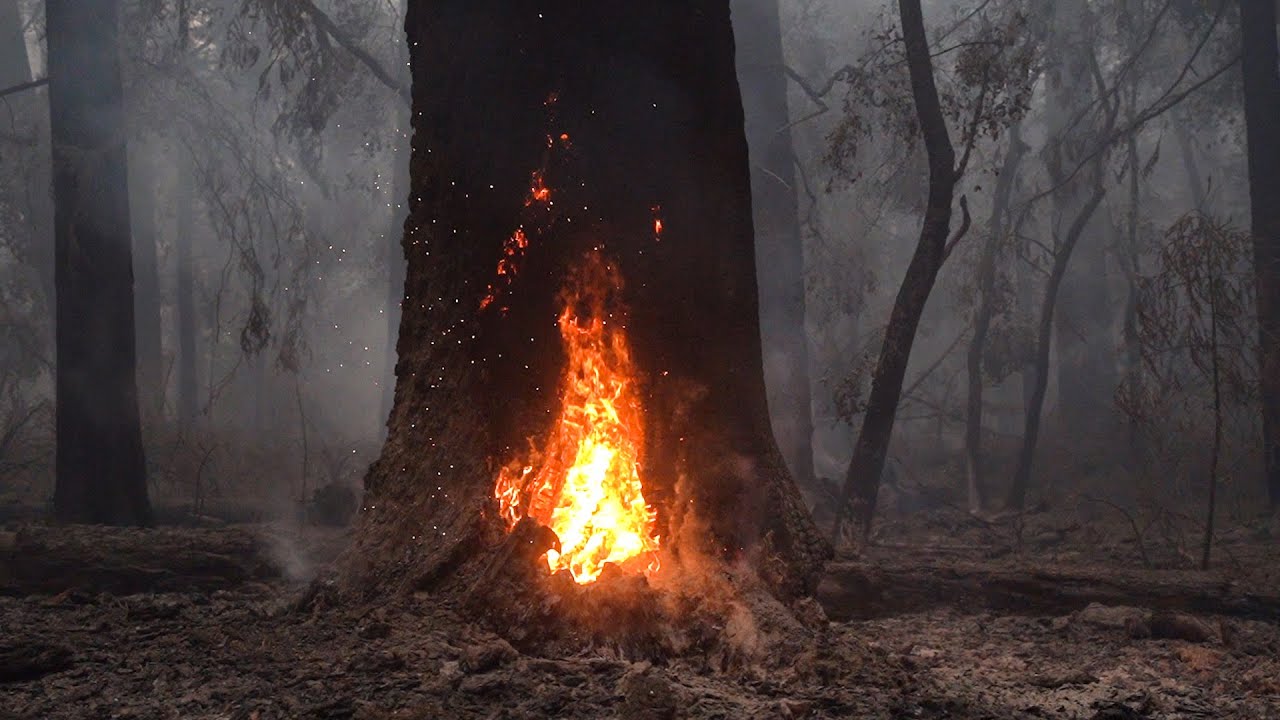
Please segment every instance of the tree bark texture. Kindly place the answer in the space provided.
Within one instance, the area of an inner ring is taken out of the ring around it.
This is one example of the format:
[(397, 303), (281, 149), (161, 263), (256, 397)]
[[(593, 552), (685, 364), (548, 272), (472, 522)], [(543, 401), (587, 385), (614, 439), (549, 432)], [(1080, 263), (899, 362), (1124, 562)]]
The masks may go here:
[(929, 187), (926, 211), (917, 246), (895, 300), (883, 344), (873, 376), (863, 422), (846, 475), (834, 534), (838, 536), (846, 506), (852, 501), (855, 522), (864, 537), (869, 532), (903, 383), (918, 325), (944, 259), (952, 212), (952, 204), (957, 175), (955, 154), (940, 104), (919, 0), (900, 0), (899, 7), (915, 106), (928, 157)]
[(56, 346), (56, 460), (55, 513), (60, 520), (107, 524), (145, 524), (150, 522), (135, 373), (133, 286), (124, 115), (118, 51), (118, 8), (115, 0), (51, 0), (46, 4), (55, 210)]
[(380, 423), (384, 429), (394, 403), (395, 383), (395, 369), (397, 361), (396, 341), (401, 315), (405, 291), (405, 261), (401, 248), (400, 240), (404, 234), (406, 212), (410, 189), (409, 167), (410, 145), (409, 141), (408, 114), (404, 112), (403, 141), (398, 137), (395, 147), (396, 160), (392, 172), (390, 203), (390, 217), (384, 240), (387, 253), (388, 276), (386, 317), (387, 339), (382, 409), (380, 413)]
[[(771, 433), (763, 376), (747, 151), (727, 0), (584, 4), (567, 0), (413, 0), (405, 17), (413, 78), (412, 183), (403, 246), (408, 265), (398, 342), (397, 385), (384, 451), (367, 474), (365, 504), (346, 567), (349, 586), (371, 591), (458, 585), (482, 571), (481, 557), (495, 555), (504, 535), (493, 497), (497, 469), (546, 436), (558, 405), (557, 389), (565, 358), (555, 320), (567, 270), (597, 245), (624, 278), (618, 294), (630, 311), (626, 324), (646, 417), (642, 477), (646, 502), (657, 509), (658, 532), (678, 563), (681, 548), (750, 560), (780, 596), (809, 592), (829, 550), (814, 529)], [(546, 220), (527, 224), (528, 244), (512, 281), (493, 304), (481, 310), (508, 238), (524, 223), (535, 169), (551, 192)]]
[(806, 313), (804, 256), (799, 218), (795, 156), (792, 141), (787, 97), (788, 83), (784, 70), (778, 0), (735, 0), (731, 4), (738, 49), (738, 72), (741, 82), (751, 166), (752, 203), (758, 273), (766, 387), (774, 434), (797, 484), (812, 489), (814, 481), (813, 427), (808, 342), (805, 326)]
[(1276, 6), (1265, 0), (1240, 0), (1243, 33), (1242, 65), (1247, 136), (1257, 315), (1259, 320), (1261, 398), (1265, 481), (1272, 507), (1280, 507), (1280, 123), (1280, 78), (1277, 74)]

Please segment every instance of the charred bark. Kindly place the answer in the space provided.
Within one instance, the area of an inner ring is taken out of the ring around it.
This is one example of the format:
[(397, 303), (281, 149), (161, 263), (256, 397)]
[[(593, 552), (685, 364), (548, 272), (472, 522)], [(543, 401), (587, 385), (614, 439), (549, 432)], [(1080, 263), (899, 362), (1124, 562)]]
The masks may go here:
[[(413, 78), (412, 184), (403, 245), (408, 267), (398, 341), (397, 384), (386, 445), (368, 474), (356, 545), (347, 555), (348, 586), (375, 592), (409, 588), (464, 588), (491, 565), (506, 535), (493, 497), (497, 468), (549, 433), (565, 358), (555, 321), (568, 268), (596, 246), (624, 278), (618, 294), (630, 311), (626, 324), (646, 416), (642, 473), (645, 501), (657, 509), (659, 533), (673, 563), (687, 552), (750, 560), (780, 596), (809, 592), (828, 551), (812, 526), (771, 433), (763, 377), (747, 155), (727, 1), (580, 4), (569, 0), (456, 0), (433, 3), (410, 1), (406, 21)], [(507, 240), (524, 224), (529, 237), (516, 272), (495, 303), (485, 303)], [(530, 221), (531, 173), (538, 169), (553, 203)]]
[(1247, 137), (1257, 314), (1259, 322), (1261, 396), (1265, 483), (1273, 507), (1280, 507), (1280, 126), (1275, 122), (1280, 113), (1280, 78), (1277, 74), (1276, 6), (1263, 0), (1240, 0), (1242, 30), (1242, 66)]
[(118, 7), (115, 0), (51, 0), (46, 4), (55, 209), (56, 347), (56, 461), (55, 512), (60, 520), (108, 524), (145, 524), (150, 522), (135, 373), (133, 286), (123, 102), (118, 46)]
[(813, 489), (813, 427), (806, 315), (804, 257), (800, 227), (794, 153), (791, 134), (778, 0), (735, 0), (732, 4), (748, 144), (751, 150), (752, 204), (758, 266), (766, 270), (759, 274), (762, 337), (765, 350), (764, 364), (768, 401), (775, 435), (792, 474), (801, 487)]
[(405, 261), (401, 248), (400, 239), (404, 236), (406, 211), (410, 188), (409, 167), (410, 157), (408, 118), (406, 113), (402, 130), (398, 128), (397, 133), (403, 132), (403, 143), (398, 136), (394, 151), (396, 158), (392, 174), (390, 218), (384, 240), (387, 253), (387, 263), (388, 273), (386, 319), (387, 337), (384, 382), (380, 420), (384, 428), (393, 406), (397, 356), (396, 341), (405, 293)]
[(919, 0), (900, 0), (899, 5), (908, 64), (917, 113), (928, 157), (929, 187), (926, 211), (918, 243), (895, 301), (879, 358), (873, 376), (863, 422), (846, 475), (833, 535), (838, 537), (847, 507), (852, 501), (855, 522), (863, 536), (869, 533), (906, 370), (919, 322), (939, 271), (945, 259), (955, 185), (958, 178), (955, 153), (940, 104)]

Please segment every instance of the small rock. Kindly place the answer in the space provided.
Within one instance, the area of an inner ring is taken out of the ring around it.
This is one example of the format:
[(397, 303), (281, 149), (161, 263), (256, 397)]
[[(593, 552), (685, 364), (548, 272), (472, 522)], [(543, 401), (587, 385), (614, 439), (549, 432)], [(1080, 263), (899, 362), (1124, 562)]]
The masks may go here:
[(1096, 627), (1108, 629), (1124, 629), (1127, 622), (1135, 618), (1145, 619), (1146, 613), (1138, 608), (1126, 606), (1109, 606), (1096, 603), (1092, 603), (1074, 615), (1076, 622)]
[(442, 664), (439, 671), (439, 679), (447, 683), (450, 682), (464, 675), (457, 661), (447, 661)]
[(460, 659), (460, 666), (463, 671), (470, 674), (484, 673), (511, 662), (519, 656), (518, 652), (505, 640), (497, 639), (485, 644), (474, 646), (465, 649)]
[(1033, 686), (1050, 689), (1055, 689), (1072, 685), (1088, 685), (1098, 682), (1098, 678), (1086, 670), (1076, 670), (1053, 673), (1048, 673), (1035, 676), (1028, 682)]
[(485, 695), (502, 687), (506, 680), (498, 675), (492, 674), (485, 675), (472, 675), (465, 678), (459, 686), (459, 690), (464, 693), (479, 695)]
[(812, 630), (820, 630), (826, 628), (829, 624), (828, 618), (822, 606), (813, 597), (806, 597), (794, 603), (792, 608), (798, 621), (806, 627)]
[(813, 703), (808, 701), (789, 699), (784, 699), (779, 702), (778, 709), (783, 718), (800, 720), (798, 719), (809, 717), (813, 709)]
[(623, 720), (675, 720), (680, 703), (679, 696), (676, 688), (662, 676), (648, 667), (648, 663), (640, 663), (646, 667), (638, 672), (630, 671), (623, 678), (620, 684), (622, 693), (624, 699), (619, 717)]
[(1125, 606), (1109, 606), (1093, 603), (1075, 614), (1073, 620), (1077, 623), (1106, 630), (1122, 630), (1131, 638), (1150, 637), (1150, 629), (1148, 623), (1148, 614), (1142, 609)]
[(348, 670), (355, 672), (376, 672), (400, 670), (406, 666), (406, 661), (401, 655), (388, 651), (356, 654), (348, 663)]
[(1151, 638), (1162, 639), (1181, 640), (1194, 643), (1202, 643), (1211, 641), (1215, 637), (1212, 629), (1196, 617), (1182, 613), (1158, 613), (1153, 616), (1149, 622)]
[(377, 640), (389, 638), (391, 631), (390, 625), (384, 622), (374, 621), (361, 626), (357, 630), (357, 634), (361, 639), (370, 640)]

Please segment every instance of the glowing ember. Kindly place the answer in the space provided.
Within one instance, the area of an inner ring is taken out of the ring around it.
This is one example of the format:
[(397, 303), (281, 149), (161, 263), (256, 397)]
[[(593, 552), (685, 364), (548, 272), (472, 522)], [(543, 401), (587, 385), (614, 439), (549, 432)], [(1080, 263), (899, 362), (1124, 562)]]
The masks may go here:
[(544, 447), (532, 449), (530, 459), (514, 461), (499, 472), (494, 492), (501, 514), (510, 527), (526, 515), (551, 528), (560, 539), (561, 551), (550, 550), (545, 557), (552, 573), (567, 568), (578, 583), (595, 582), (607, 562), (635, 570), (657, 570), (658, 538), (653, 536), (655, 515), (643, 497), (639, 469), (643, 433), (642, 410), (635, 388), (635, 373), (619, 308), (610, 309), (608, 295), (621, 287), (620, 275), (593, 251), (572, 276), (562, 296), (564, 307), (558, 321), (567, 360), (560, 390), (562, 407)]
[[(523, 257), (529, 245), (529, 239), (523, 226), (519, 226), (504, 243), (502, 253), (497, 265), (495, 282), (489, 284), (479, 306), (480, 310), (484, 310), (498, 298), (502, 291), (509, 287), (519, 268), (519, 262)], [(549, 207), (551, 203), (551, 190), (544, 182), (544, 171), (540, 169), (532, 172), (529, 191), (524, 204), (526, 208), (539, 207)]]

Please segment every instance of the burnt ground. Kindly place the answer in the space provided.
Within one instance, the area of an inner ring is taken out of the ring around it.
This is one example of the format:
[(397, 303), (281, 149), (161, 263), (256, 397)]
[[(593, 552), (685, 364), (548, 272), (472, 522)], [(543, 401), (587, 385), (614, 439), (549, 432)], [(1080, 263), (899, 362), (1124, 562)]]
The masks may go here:
[(1139, 554), (1120, 530), (1110, 535), (1048, 519), (1011, 529), (957, 517), (931, 516), (913, 522), (909, 531), (890, 522), (870, 552), (834, 562), (819, 594), (829, 620), (813, 642), (790, 657), (634, 662), (603, 650), (559, 659), (528, 655), (455, 614), (438, 599), (423, 593), (380, 606), (298, 610), (309, 572), (342, 545), (340, 531), (293, 532), (267, 526), (139, 531), (23, 525), (0, 533), (0, 718), (731, 718), (1280, 718), (1280, 533), (1265, 524), (1223, 537), (1220, 568), (1203, 573), (1153, 546)]

